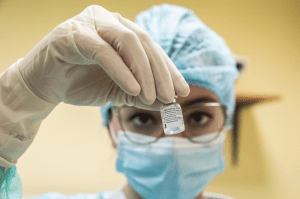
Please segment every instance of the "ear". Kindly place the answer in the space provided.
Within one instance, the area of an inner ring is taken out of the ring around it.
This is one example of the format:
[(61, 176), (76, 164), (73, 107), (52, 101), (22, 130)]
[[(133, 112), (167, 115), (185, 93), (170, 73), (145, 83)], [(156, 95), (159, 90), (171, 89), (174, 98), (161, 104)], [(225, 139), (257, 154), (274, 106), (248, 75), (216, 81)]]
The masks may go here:
[(233, 56), (237, 64), (236, 65), (236, 66), (238, 70), (240, 75), (246, 72), (246, 71), (248, 67), (248, 63), (249, 59), (245, 56), (244, 56), (233, 54)]

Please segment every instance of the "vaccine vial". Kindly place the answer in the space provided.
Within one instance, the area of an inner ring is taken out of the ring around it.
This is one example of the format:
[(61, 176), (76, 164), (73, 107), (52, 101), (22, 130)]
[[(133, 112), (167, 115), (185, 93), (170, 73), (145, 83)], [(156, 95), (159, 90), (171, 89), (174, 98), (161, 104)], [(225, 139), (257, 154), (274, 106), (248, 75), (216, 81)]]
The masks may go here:
[(168, 135), (177, 134), (183, 132), (185, 129), (184, 122), (182, 114), (182, 111), (180, 106), (176, 101), (177, 96), (176, 95), (172, 103), (163, 105), (160, 110), (161, 114), (162, 121), (164, 132), (164, 133)]

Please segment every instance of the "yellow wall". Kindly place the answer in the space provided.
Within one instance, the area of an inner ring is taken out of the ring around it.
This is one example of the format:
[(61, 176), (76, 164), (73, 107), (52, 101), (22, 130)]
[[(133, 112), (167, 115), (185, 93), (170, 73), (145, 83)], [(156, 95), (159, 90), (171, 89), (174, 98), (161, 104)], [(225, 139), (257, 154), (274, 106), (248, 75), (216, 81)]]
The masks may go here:
[[(232, 196), (238, 199), (299, 198), (300, 170), (299, 144), (300, 140), (300, 124), (299, 120), (300, 106), (300, 94), (299, 90), (300, 80), (300, 55), (300, 3), (296, 0), (285, 1), (281, 0), (265, 1), (260, 0), (220, 1), (179, 0), (175, 1), (164, 1), (154, 0), (150, 1), (96, 0), (75, 1), (61, 0), (42, 1), (38, 0), (8, 0), (0, 7), (0, 72), (2, 72), (18, 59), (25, 56), (37, 43), (57, 25), (80, 12), (88, 5), (97, 4), (112, 12), (118, 12), (124, 17), (133, 21), (138, 13), (149, 8), (153, 5), (164, 3), (177, 4), (191, 9), (210, 27), (223, 37), (234, 53), (247, 56), (249, 60), (249, 70), (238, 80), (237, 93), (262, 94), (278, 94), (282, 96), (282, 100), (278, 102), (262, 103), (247, 109), (242, 113), (240, 161), (238, 169), (233, 169), (230, 165), (230, 144), (227, 139), (226, 147), (227, 167), (224, 173), (217, 177), (207, 190)], [(41, 194), (45, 192), (54, 191), (70, 194), (82, 192), (98, 192), (102, 190), (115, 189), (126, 181), (123, 176), (115, 172), (114, 166), (115, 152), (110, 145), (106, 130), (101, 125), (101, 119), (97, 108), (89, 107), (82, 107), (60, 104), (44, 121), (34, 142), (20, 159), (17, 167), (22, 180), (24, 194)]]

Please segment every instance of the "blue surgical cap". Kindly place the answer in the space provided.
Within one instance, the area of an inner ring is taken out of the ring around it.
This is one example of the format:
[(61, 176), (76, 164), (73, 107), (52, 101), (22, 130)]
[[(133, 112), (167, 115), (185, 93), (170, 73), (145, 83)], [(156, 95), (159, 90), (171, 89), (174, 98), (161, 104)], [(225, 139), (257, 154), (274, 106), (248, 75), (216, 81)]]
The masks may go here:
[[(238, 76), (238, 72), (235, 61), (231, 52), (222, 38), (207, 26), (195, 15), (193, 11), (179, 6), (166, 4), (162, 4), (154, 6), (147, 10), (140, 13), (136, 17), (135, 23), (149, 34), (154, 41), (160, 45), (173, 62), (188, 83), (192, 85), (196, 85), (213, 91), (218, 95), (220, 102), (226, 106), (227, 110), (230, 114), (226, 121), (226, 125), (228, 130), (232, 129), (232, 120), (235, 108), (235, 81)], [(106, 126), (107, 124), (108, 109), (113, 105), (101, 106), (101, 113), (103, 117), (103, 125)]]

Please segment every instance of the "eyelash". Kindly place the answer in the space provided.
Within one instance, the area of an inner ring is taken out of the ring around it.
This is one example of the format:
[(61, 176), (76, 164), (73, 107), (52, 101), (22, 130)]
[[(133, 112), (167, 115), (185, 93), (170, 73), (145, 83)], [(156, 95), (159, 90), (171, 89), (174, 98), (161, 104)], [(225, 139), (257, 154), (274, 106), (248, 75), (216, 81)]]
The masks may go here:
[[(136, 114), (135, 114), (129, 118), (129, 122), (131, 122), (137, 117), (141, 118), (142, 117), (144, 116), (145, 118), (145, 116), (148, 117), (147, 119), (150, 117), (155, 123), (156, 119), (156, 118), (149, 114), (145, 113), (138, 113)], [(196, 111), (197, 112), (193, 112), (188, 118), (188, 120), (189, 122), (191, 118), (193, 115), (195, 119), (196, 115), (197, 117), (199, 113), (200, 117), (203, 117), (203, 115), (207, 116), (210, 119), (212, 119), (212, 115), (207, 113)]]
[[(199, 112), (196, 112), (192, 113), (188, 119), (189, 121), (192, 116), (197, 116), (198, 118), (198, 114), (199, 114), (201, 118), (199, 119), (203, 119), (203, 115), (209, 118), (207, 119), (210, 120), (212, 119), (212, 115), (211, 115), (207, 113)], [(207, 123), (203, 124), (206, 125), (207, 125)], [(201, 123), (201, 120), (200, 121)]]
[(141, 118), (141, 116), (147, 116), (151, 118), (152, 120), (156, 120), (155, 119), (152, 115), (144, 113), (138, 113), (136, 114), (135, 114), (129, 118), (130, 123), (132, 120), (133, 122), (133, 119), (137, 117)]

